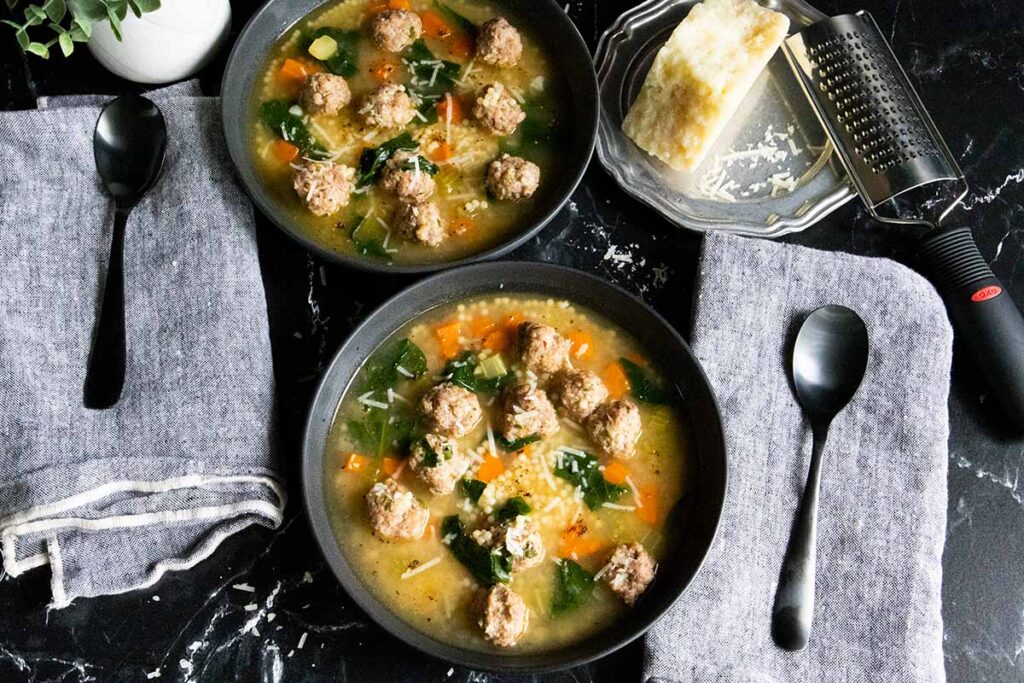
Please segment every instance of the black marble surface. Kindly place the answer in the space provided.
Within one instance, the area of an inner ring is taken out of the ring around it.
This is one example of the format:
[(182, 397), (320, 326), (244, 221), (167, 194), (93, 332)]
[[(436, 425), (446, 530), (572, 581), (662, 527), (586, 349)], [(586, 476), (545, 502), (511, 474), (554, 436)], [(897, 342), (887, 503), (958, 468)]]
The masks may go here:
[[(409, 280), (357, 277), (311, 256), (269, 225), (260, 225), (261, 262), (267, 291), (281, 419), (281, 456), (292, 495), (286, 522), (279, 531), (249, 530), (227, 543), (212, 558), (188, 573), (167, 575), (154, 589), (122, 596), (80, 601), (65, 610), (47, 611), (49, 573), (43, 570), (0, 582), (0, 680), (143, 680), (160, 676), (160, 680), (500, 680), (422, 656), (381, 631), (347, 598), (318, 556), (300, 505), (298, 486), (300, 428), (320, 370), (354, 324), (386, 296)], [(869, 8), (888, 36), (973, 187), (955, 219), (973, 226), (980, 248), (1019, 305), (1024, 306), (1024, 5), (1017, 0), (818, 0), (818, 8), (832, 14)], [(949, 506), (943, 582), (946, 669), (950, 681), (1024, 681), (1024, 482), (1019, 482), (1024, 442), (1001, 421), (969, 358), (955, 355), (949, 458)], [(570, 264), (620, 283), (649, 302), (686, 332), (700, 236), (678, 229), (619, 190), (594, 160), (583, 184), (555, 222), (513, 256)], [(9, 31), (0, 31), (0, 109), (30, 109), (38, 95), (90, 92), (117, 93), (138, 89), (105, 73), (83, 49), (67, 60), (23, 59)], [(874, 223), (852, 202), (816, 226), (786, 240), (822, 248), (889, 257), (914, 265), (914, 232)], [(636, 643), (602, 661), (543, 680), (638, 681), (643, 647)], [(567, 9), (593, 50), (600, 33), (631, 1), (572, 0)], [(224, 55), (202, 74), (207, 90), (216, 90)], [(235, 8), (235, 32), (256, 4), (237, 2)], [(609, 251), (631, 254), (632, 263), (608, 258)]]

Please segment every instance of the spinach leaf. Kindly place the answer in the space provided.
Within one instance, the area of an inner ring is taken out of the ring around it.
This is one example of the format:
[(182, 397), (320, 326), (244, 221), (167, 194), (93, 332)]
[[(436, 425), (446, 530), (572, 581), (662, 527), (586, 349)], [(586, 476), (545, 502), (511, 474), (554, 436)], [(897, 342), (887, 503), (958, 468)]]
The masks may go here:
[(532, 434), (511, 441), (506, 439), (499, 434), (495, 434), (495, 439), (498, 446), (507, 452), (513, 452), (522, 450), (526, 446), (541, 440), (540, 434)]
[(419, 39), (403, 52), (403, 60), (407, 67), (409, 77), (405, 85), (417, 105), (419, 112), (431, 123), (437, 120), (436, 103), (448, 92), (454, 90), (461, 73), (461, 66), (454, 62), (438, 59), (430, 50), (423, 39)]
[(326, 159), (329, 155), (326, 149), (312, 135), (307, 128), (301, 116), (295, 114), (290, 111), (292, 104), (285, 100), (280, 99), (263, 102), (259, 109), (259, 117), (262, 122), (284, 140), (293, 144), (298, 147), (302, 156), (307, 158), (319, 160)]
[(572, 560), (565, 559), (558, 564), (555, 587), (552, 603), (552, 614), (561, 615), (582, 605), (591, 594), (594, 586), (594, 576)]
[(364, 149), (360, 156), (357, 177), (357, 186), (361, 187), (375, 183), (386, 162), (399, 150), (416, 150), (419, 145), (407, 131), (402, 134), (383, 143), (376, 148)]
[(389, 453), (400, 453), (407, 449), (417, 425), (415, 417), (409, 414), (393, 414), (388, 411), (370, 409), (362, 420), (350, 420), (347, 424), (348, 433), (352, 440), (366, 455), (379, 456)]
[(355, 216), (352, 222), (352, 227), (350, 231), (350, 238), (355, 246), (358, 254), (389, 260), (391, 259), (391, 254), (384, 245), (384, 239), (386, 235), (386, 231), (374, 221), (370, 221), (362, 216)]
[(644, 368), (625, 358), (620, 358), (619, 362), (629, 383), (631, 394), (640, 401), (651, 404), (662, 405), (669, 403), (669, 397), (663, 388), (659, 386)]
[(421, 349), (408, 338), (404, 338), (377, 352), (370, 358), (364, 370), (365, 380), (359, 393), (378, 392), (386, 393), (387, 389), (396, 387), (401, 378), (418, 379), (427, 372), (427, 361)]
[(499, 522), (511, 521), (520, 515), (525, 515), (530, 513), (532, 509), (522, 496), (516, 496), (509, 499), (497, 510), (496, 515)]
[(487, 485), (486, 483), (480, 480), (472, 479), (461, 479), (460, 485), (463, 492), (473, 503), (477, 503)]
[(536, 158), (538, 149), (552, 148), (558, 137), (558, 131), (556, 111), (551, 103), (534, 100), (521, 105), (526, 116), (512, 135), (502, 139), (499, 145), (499, 151), (528, 159)]
[(510, 556), (498, 550), (491, 550), (479, 544), (466, 533), (463, 523), (456, 514), (444, 518), (441, 527), (441, 534), (453, 555), (473, 576), (478, 582), (486, 586), (490, 586), (500, 583), (508, 583), (511, 579), (511, 570), (512, 560)]
[(435, 0), (434, 5), (437, 12), (446, 20), (448, 24), (453, 26), (458, 30), (475, 40), (478, 34), (479, 27), (473, 22), (441, 2)]
[(561, 451), (558, 457), (558, 462), (554, 471), (555, 475), (571, 483), (582, 491), (584, 503), (591, 509), (596, 509), (604, 503), (616, 500), (627, 491), (626, 487), (608, 482), (598, 468), (598, 459), (593, 455), (586, 453), (580, 454)]
[(326, 60), (318, 60), (332, 73), (348, 78), (354, 76), (358, 70), (358, 60), (360, 35), (358, 31), (352, 30), (345, 30), (329, 27), (321, 27), (310, 31), (303, 32), (301, 45), (304, 53), (315, 39), (325, 35), (331, 37), (338, 45), (337, 52)]
[(417, 155), (414, 159), (405, 159), (397, 165), (400, 170), (416, 170), (417, 168), (421, 171), (433, 176), (439, 172), (439, 167), (421, 155)]
[(475, 354), (471, 351), (466, 351), (458, 358), (448, 363), (440, 375), (455, 384), (477, 393), (488, 394), (496, 394), (514, 379), (515, 375), (511, 371), (499, 377), (488, 379), (476, 373), (477, 363)]

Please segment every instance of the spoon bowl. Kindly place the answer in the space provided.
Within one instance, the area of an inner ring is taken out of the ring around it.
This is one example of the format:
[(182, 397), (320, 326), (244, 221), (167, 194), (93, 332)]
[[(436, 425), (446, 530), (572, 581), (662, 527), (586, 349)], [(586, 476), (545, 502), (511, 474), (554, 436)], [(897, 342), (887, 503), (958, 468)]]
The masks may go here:
[(111, 246), (99, 317), (96, 323), (83, 392), (83, 404), (89, 409), (105, 409), (114, 405), (120, 398), (125, 376), (126, 352), (123, 274), (124, 233), (130, 211), (154, 184), (160, 175), (167, 146), (166, 124), (158, 107), (149, 99), (135, 95), (117, 97), (103, 108), (94, 131), (94, 155), (98, 173), (115, 204), (114, 221)]
[(793, 348), (793, 380), (796, 396), (811, 424), (814, 442), (808, 479), (789, 541), (776, 594), (772, 620), (772, 637), (779, 647), (792, 651), (804, 649), (809, 641), (813, 614), (816, 555), (817, 504), (820, 487), (822, 456), (831, 422), (854, 396), (866, 372), (869, 350), (868, 332), (863, 320), (849, 308), (831, 305), (814, 310), (802, 324)]
[(812, 420), (826, 418), (830, 421), (850, 401), (860, 384), (866, 369), (869, 341), (865, 324), (855, 312), (846, 307), (832, 305), (818, 308), (809, 315), (801, 327), (794, 345), (793, 358), (793, 379), (796, 395), (804, 411)]
[(116, 98), (104, 107), (97, 122), (94, 134), (94, 156), (98, 173), (108, 192), (120, 206), (123, 201), (128, 206), (134, 206), (151, 187), (159, 176), (165, 155), (167, 134), (164, 118), (159, 108), (150, 100), (141, 96), (129, 95)]

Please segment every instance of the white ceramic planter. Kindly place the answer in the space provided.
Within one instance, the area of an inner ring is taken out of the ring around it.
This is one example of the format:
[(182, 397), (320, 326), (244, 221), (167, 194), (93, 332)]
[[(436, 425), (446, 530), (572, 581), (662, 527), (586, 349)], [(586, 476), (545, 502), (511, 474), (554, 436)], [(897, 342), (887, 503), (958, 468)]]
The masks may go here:
[(92, 37), (88, 44), (93, 55), (103, 66), (115, 74), (138, 83), (155, 84), (171, 82), (193, 75), (209, 62), (227, 38), (230, 27), (231, 11), (229, 0), (163, 0), (160, 9), (137, 18), (130, 12), (122, 23), (122, 41), (117, 40), (107, 22), (94, 24)]

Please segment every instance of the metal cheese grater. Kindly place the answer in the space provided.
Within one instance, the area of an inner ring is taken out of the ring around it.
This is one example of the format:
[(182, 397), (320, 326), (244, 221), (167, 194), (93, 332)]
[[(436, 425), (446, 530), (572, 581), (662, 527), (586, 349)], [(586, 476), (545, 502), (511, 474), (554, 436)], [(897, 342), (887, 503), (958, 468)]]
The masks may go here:
[[(822, 20), (787, 38), (783, 46), (787, 58), (854, 185), (873, 216), (883, 222), (919, 224), (929, 228), (919, 247), (925, 270), (943, 296), (960, 340), (971, 348), (988, 381), (1015, 422), (1024, 428), (1024, 318), (978, 251), (969, 227), (941, 227), (943, 221), (967, 193), (967, 182), (874, 20), (866, 11)], [(908, 204), (915, 207), (908, 218)]]

